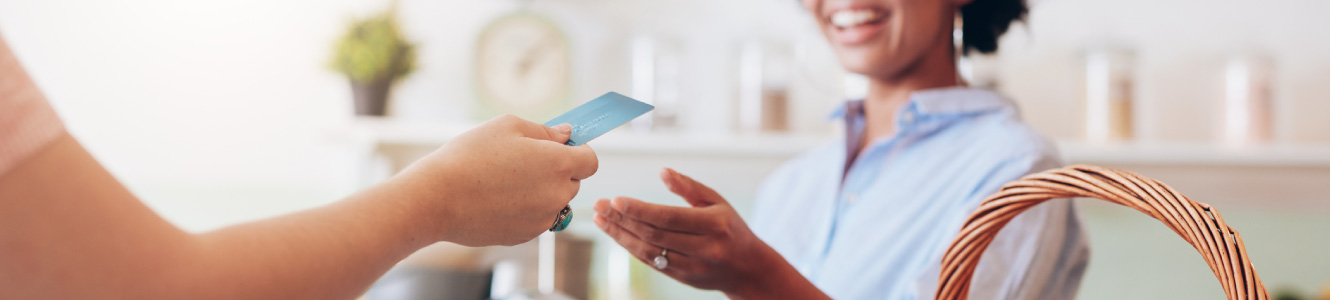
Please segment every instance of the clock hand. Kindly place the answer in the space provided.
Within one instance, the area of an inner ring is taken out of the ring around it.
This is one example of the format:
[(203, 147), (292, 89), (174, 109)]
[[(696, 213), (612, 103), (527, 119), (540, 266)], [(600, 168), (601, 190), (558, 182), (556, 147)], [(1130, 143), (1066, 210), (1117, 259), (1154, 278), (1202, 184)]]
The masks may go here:
[(552, 39), (547, 36), (534, 45), (527, 48), (527, 50), (524, 54), (523, 59), (518, 65), (520, 77), (525, 78), (537, 58), (538, 58), (539, 50), (546, 48), (545, 46), (552, 43)]
[(519, 78), (525, 78), (530, 69), (534, 59), (529, 56), (525, 56), (518, 66), (518, 70)]

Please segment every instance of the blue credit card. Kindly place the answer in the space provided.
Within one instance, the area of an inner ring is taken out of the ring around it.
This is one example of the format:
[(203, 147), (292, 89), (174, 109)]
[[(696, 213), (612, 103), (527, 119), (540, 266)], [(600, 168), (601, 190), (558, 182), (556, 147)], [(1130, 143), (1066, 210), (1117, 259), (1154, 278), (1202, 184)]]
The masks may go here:
[(564, 144), (572, 146), (579, 146), (654, 109), (653, 106), (614, 92), (609, 92), (573, 109), (545, 123), (546, 126), (553, 126), (565, 123), (571, 124), (572, 129), (570, 139)]

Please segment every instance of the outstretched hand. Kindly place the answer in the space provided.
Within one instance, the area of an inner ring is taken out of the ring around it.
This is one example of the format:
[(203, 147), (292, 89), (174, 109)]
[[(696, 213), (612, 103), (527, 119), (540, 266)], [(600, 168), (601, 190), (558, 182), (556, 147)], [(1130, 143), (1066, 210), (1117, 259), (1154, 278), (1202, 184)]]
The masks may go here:
[(671, 192), (683, 198), (692, 207), (683, 207), (654, 204), (627, 197), (617, 197), (612, 200), (600, 199), (594, 206), (597, 213), (592, 219), (600, 228), (636, 257), (651, 266), (663, 249), (668, 249), (667, 266), (659, 271), (695, 288), (719, 290), (726, 293), (732, 298), (755, 298), (761, 286), (780, 281), (789, 276), (802, 277), (771, 248), (755, 236), (733, 207), (714, 190), (670, 169), (664, 169), (659, 175)]

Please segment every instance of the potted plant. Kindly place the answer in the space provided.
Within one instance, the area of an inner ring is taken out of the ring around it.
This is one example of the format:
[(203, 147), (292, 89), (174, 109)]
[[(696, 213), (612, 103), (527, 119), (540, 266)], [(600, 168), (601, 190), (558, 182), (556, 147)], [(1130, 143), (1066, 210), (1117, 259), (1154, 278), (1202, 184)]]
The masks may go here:
[(337, 42), (335, 52), (329, 65), (330, 68), (346, 76), (350, 81), (355, 103), (355, 111), (357, 115), (375, 116), (384, 116), (391, 88), (394, 83), (408, 75), (414, 70), (416, 56), (413, 44), (405, 40), (394, 13), (390, 11), (353, 22), (348, 30)]

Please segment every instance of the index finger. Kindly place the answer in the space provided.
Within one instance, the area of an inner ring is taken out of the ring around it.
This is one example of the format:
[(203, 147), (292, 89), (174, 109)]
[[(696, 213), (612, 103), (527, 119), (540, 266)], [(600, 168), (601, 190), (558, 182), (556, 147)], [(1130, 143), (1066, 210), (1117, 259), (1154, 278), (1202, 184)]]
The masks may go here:
[(560, 176), (567, 175), (569, 180), (583, 180), (595, 174), (598, 169), (598, 159), (593, 149), (589, 146), (585, 144), (578, 146), (571, 146), (559, 144), (540, 142), (540, 148), (543, 158), (553, 161), (555, 167), (558, 171)]
[(598, 169), (598, 159), (594, 151), (589, 145), (584, 144), (579, 146), (564, 146), (572, 149), (571, 153), (568, 157), (572, 163), (572, 180), (582, 180), (588, 178), (596, 173)]
[(659, 228), (673, 231), (697, 234), (706, 234), (714, 231), (720, 226), (713, 221), (717, 218), (710, 217), (704, 208), (683, 207), (663, 205), (645, 202), (640, 200), (622, 196), (614, 198), (611, 202), (611, 207), (624, 216)]

